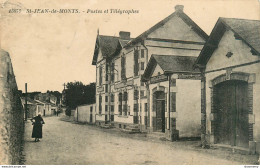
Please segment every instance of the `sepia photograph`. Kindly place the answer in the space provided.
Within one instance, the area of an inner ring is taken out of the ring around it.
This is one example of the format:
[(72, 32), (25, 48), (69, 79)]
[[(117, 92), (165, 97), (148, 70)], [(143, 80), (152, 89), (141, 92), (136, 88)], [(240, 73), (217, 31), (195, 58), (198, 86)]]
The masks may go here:
[(246, 168), (252, 167), (257, 168), (260, 163), (260, 10), (260, 0), (103, 0), (0, 0), (0, 168), (29, 167), (65, 166), (75, 167), (95, 165), (104, 166), (112, 165), (155, 166), (163, 165), (193, 167), (203, 166), (207, 167), (218, 165), (222, 167), (236, 166)]

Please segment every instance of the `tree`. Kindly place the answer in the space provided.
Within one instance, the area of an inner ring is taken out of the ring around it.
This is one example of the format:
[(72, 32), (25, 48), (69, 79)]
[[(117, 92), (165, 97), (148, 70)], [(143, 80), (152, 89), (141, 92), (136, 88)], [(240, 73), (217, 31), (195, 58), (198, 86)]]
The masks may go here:
[(65, 97), (65, 105), (71, 109), (75, 109), (78, 105), (86, 104), (90, 104), (95, 103), (96, 86), (95, 83), (90, 83), (89, 85), (85, 85), (81, 82), (77, 81), (73, 82), (70, 82), (66, 84)]

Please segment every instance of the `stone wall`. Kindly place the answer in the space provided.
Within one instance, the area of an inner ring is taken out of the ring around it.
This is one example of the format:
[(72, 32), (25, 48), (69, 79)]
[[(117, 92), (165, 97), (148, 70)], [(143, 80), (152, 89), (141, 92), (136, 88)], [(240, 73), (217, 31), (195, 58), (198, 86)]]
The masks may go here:
[(21, 156), (21, 148), (24, 130), (24, 114), (16, 82), (15, 77), (12, 66), (11, 60), (9, 54), (3, 50), (0, 50), (0, 165), (11, 164), (18, 164)]

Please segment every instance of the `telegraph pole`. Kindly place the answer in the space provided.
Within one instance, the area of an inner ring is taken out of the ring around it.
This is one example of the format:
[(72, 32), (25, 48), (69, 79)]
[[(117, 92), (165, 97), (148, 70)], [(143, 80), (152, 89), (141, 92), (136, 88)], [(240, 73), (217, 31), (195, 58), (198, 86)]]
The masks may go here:
[(25, 83), (25, 121), (27, 121), (27, 83)]

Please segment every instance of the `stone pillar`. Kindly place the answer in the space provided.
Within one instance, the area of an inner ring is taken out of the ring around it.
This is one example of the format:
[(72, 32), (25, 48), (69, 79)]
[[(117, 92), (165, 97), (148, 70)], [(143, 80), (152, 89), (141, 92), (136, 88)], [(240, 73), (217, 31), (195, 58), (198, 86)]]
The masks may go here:
[(253, 86), (255, 82), (255, 74), (251, 74), (249, 75), (248, 86), (247, 92), (248, 106), (248, 115), (249, 121), (248, 125), (249, 141), (249, 153), (251, 154), (255, 154), (257, 151), (257, 144), (259, 144), (260, 143), (256, 141), (254, 137), (253, 130), (254, 132), (255, 117), (253, 107), (253, 91), (254, 87)]
[(208, 145), (206, 134), (206, 79), (204, 71), (204, 69), (201, 69), (201, 144), (203, 148), (207, 147)]

